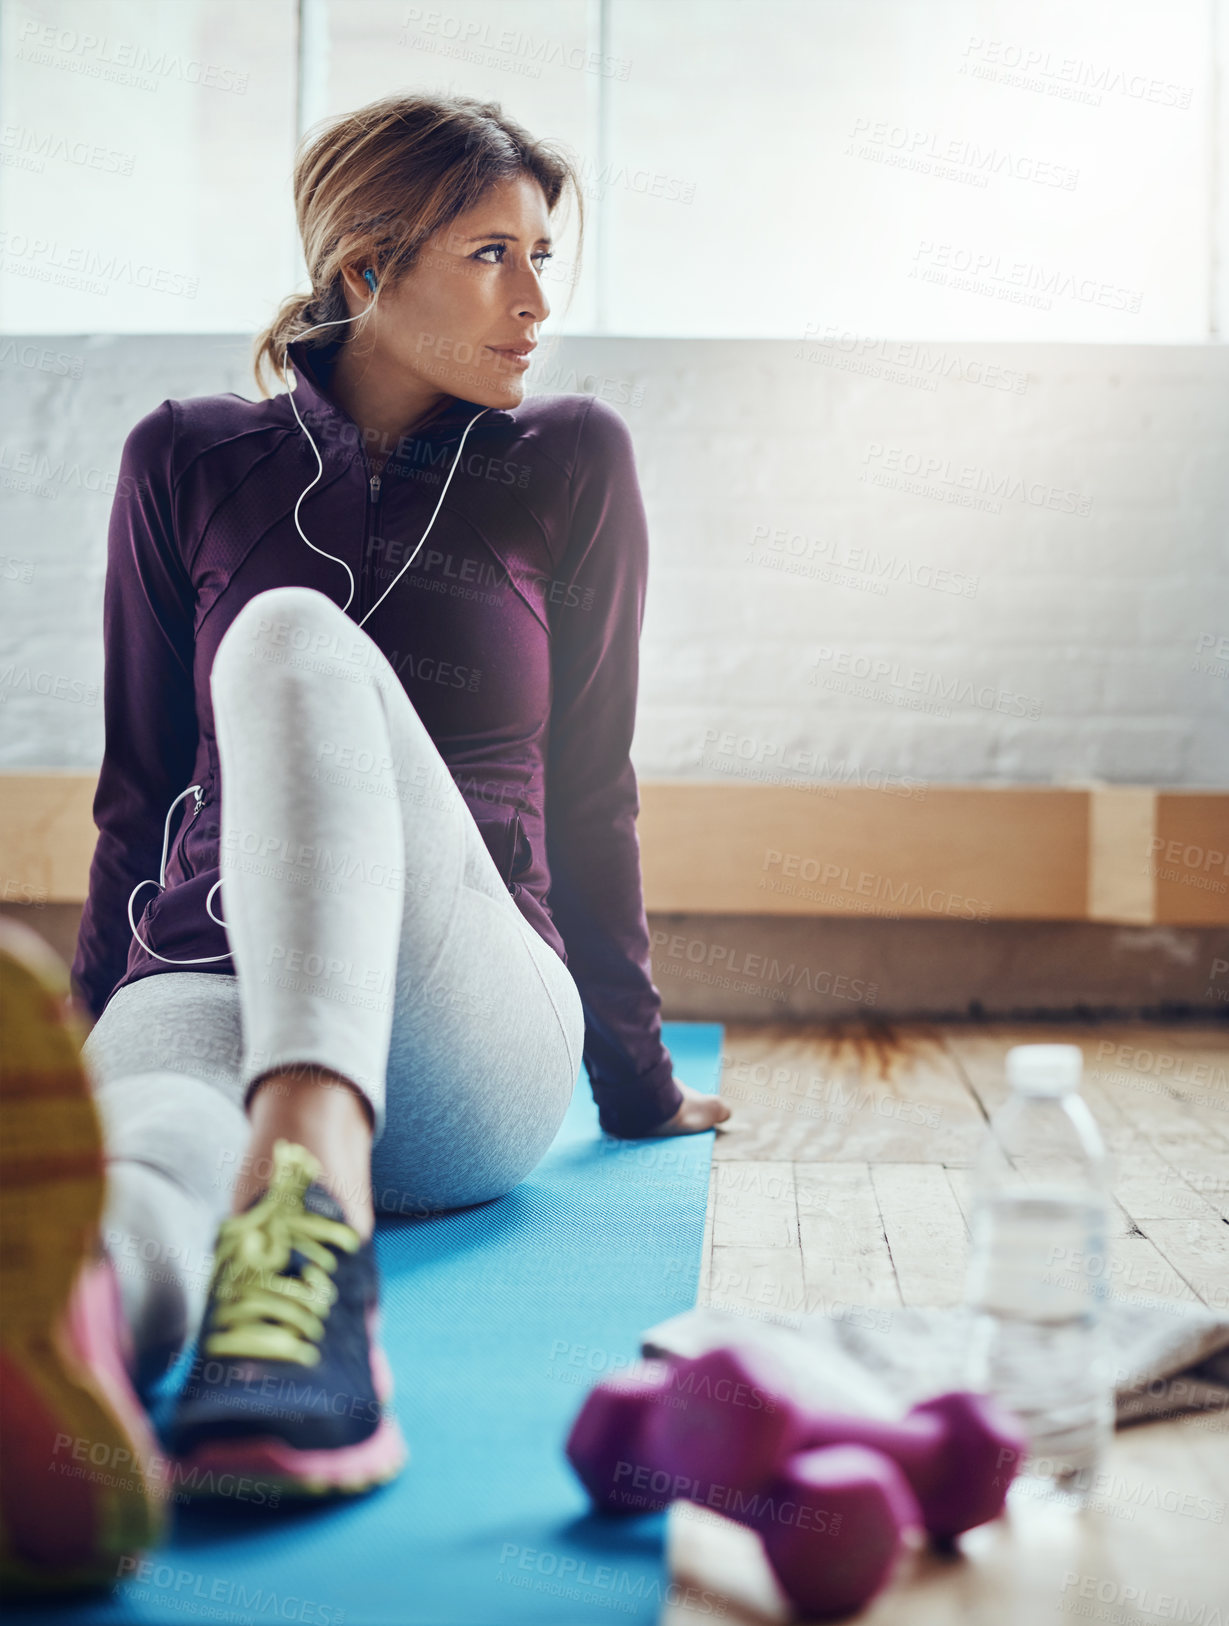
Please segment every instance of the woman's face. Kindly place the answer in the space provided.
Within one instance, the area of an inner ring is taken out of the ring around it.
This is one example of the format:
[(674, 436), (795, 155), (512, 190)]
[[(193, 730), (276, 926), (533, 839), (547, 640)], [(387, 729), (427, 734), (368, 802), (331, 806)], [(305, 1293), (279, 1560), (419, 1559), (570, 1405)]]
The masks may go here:
[[(527, 357), (551, 308), (539, 279), (551, 246), (549, 216), (542, 188), (533, 177), (523, 174), (492, 186), (483, 201), (428, 240), (412, 270), (399, 282), (382, 284), (360, 345), (379, 369), (413, 376), (427, 387), (488, 406), (509, 409), (523, 400)], [(346, 279), (358, 310), (372, 297), (358, 270), (347, 267)], [(514, 348), (525, 352), (525, 360), (513, 353)]]

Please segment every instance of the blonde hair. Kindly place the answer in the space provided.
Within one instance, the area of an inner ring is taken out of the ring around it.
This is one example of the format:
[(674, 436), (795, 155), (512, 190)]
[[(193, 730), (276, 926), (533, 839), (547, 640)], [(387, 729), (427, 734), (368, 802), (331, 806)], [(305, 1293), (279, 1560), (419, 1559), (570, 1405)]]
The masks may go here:
[[(584, 222), (583, 191), (574, 161), (560, 145), (535, 139), (495, 103), (454, 95), (390, 94), (352, 112), (321, 122), (303, 137), (296, 151), (293, 178), (295, 213), (312, 290), (283, 298), (274, 319), (253, 341), (253, 368), (260, 395), (266, 398), (265, 368), (285, 387), (287, 347), (314, 324), (344, 320), (349, 314), (344, 294), (343, 265), (365, 255), (380, 279), (400, 280), (416, 262), (428, 238), (475, 205), (493, 184), (523, 173), (537, 179), (551, 213), (569, 188), (577, 206), (577, 251), (570, 278), (573, 288), (578, 275)], [(309, 347), (335, 344), (348, 330), (335, 326), (310, 337)], [(352, 324), (352, 333), (374, 306), (374, 300)]]

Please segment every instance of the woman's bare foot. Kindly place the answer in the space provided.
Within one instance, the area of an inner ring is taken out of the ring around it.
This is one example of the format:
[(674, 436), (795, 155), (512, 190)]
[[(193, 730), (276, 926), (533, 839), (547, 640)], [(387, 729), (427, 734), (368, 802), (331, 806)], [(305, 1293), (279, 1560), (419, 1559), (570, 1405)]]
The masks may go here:
[(696, 1090), (676, 1079), (684, 1098), (676, 1113), (652, 1133), (656, 1136), (689, 1134), (705, 1131), (727, 1120), (731, 1115), (731, 1107), (717, 1096), (707, 1094)]

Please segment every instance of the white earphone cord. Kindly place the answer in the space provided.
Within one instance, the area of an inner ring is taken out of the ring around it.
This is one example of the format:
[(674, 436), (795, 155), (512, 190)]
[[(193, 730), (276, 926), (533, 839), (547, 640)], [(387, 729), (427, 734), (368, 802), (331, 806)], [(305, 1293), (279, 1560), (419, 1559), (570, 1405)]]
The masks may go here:
[[(147, 954), (163, 963), (185, 965), (211, 963), (230, 958), (230, 953), (190, 959), (173, 959), (157, 953), (140, 937), (133, 915), (133, 903), (140, 890), (147, 885), (156, 884), (161, 892), (165, 889), (165, 876), (169, 845), (170, 820), (176, 806), (189, 794), (201, 794), (202, 786), (192, 784), (175, 798), (167, 812), (159, 878), (156, 883), (151, 880), (141, 881), (129, 896), (127, 912), (132, 935)], [(306, 496), (323, 475), (323, 462), (318, 448), (298, 411), (293, 390), (288, 390), (294, 414), (316, 457), (318, 472), (296, 501), (293, 517), (299, 535), (309, 548), (346, 570), (350, 589), (342, 612), (347, 613), (356, 593), (353, 573), (344, 561), (316, 546), (304, 532), (299, 520), (299, 507)], [(432, 529), (459, 463), (466, 439), (474, 424), (490, 408), (482, 408), (466, 426), (447, 477), (427, 526), (413, 552), (382, 594), (357, 624), (362, 627), (409, 569)], [(300, 338), (320, 328), (359, 320), (373, 308), (374, 301), (356, 315), (316, 324), (296, 336)], [(226, 922), (212, 910), (212, 899), (222, 885), (220, 878), (210, 889), (205, 901), (205, 908), (209, 918), (225, 929)]]
[[(167, 812), (164, 828), (164, 836), (159, 876), (157, 883), (147, 879), (141, 882), (133, 889), (128, 901), (127, 912), (132, 935), (148, 955), (164, 963), (175, 964), (194, 964), (211, 963), (231, 957), (229, 952), (219, 955), (189, 959), (176, 959), (164, 956), (155, 951), (141, 938), (133, 917), (133, 904), (136, 896), (143, 887), (152, 884), (157, 885), (160, 891), (165, 890), (165, 877), (169, 846), (170, 821), (175, 808), (189, 794), (201, 794), (202, 786), (192, 784), (175, 798)], [(206, 910), (215, 921), (210, 907), (210, 900), (220, 884), (220, 880), (211, 890), (206, 899)], [(217, 921), (224, 926), (225, 922)]]
[[(353, 573), (344, 561), (316, 546), (304, 532), (299, 520), (299, 507), (306, 496), (323, 475), (323, 462), (318, 448), (298, 411), (293, 391), (288, 391), (295, 416), (315, 455), (317, 462), (317, 474), (300, 495), (294, 510), (294, 523), (302, 539), (312, 550), (338, 564), (346, 571), (349, 584), (349, 593), (343, 611), (347, 613), (354, 597), (355, 587)], [(357, 623), (362, 627), (396, 585), (412, 564), (435, 522), (461, 457), (465, 441), (474, 423), (490, 408), (482, 408), (466, 427), (435, 508), (419, 542), (408, 560), (379, 598)], [(369, 305), (357, 315), (316, 324), (300, 333), (298, 339), (317, 329), (361, 319), (373, 306)]]

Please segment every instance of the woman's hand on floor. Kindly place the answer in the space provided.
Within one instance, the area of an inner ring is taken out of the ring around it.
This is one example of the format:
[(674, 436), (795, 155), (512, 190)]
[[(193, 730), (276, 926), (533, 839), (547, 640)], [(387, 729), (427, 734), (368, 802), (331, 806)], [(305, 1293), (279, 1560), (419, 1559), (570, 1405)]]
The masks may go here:
[(732, 1115), (729, 1105), (718, 1097), (695, 1090), (676, 1078), (675, 1080), (683, 1094), (683, 1100), (676, 1113), (654, 1132), (654, 1136), (664, 1136), (688, 1134), (705, 1131), (726, 1120)]

